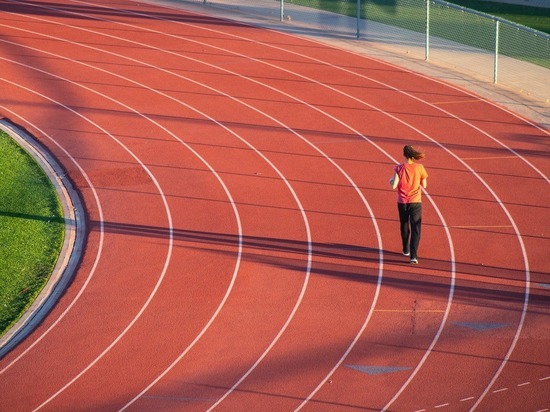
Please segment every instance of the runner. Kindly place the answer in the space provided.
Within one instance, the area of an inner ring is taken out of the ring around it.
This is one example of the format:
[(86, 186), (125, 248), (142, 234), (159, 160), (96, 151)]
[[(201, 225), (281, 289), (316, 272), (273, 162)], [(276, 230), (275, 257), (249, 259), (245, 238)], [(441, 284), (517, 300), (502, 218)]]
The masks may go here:
[(405, 158), (405, 162), (395, 167), (394, 172), (394, 176), (390, 179), (390, 183), (393, 189), (397, 189), (398, 193), (398, 209), (400, 221), (400, 229), (402, 241), (402, 251), (405, 256), (410, 256), (410, 264), (418, 264), (418, 248), (420, 239), (421, 231), (422, 205), (421, 200), (421, 187), (426, 188), (428, 175), (423, 165), (414, 161), (424, 158), (424, 153), (415, 149), (409, 145), (403, 147), (403, 155)]

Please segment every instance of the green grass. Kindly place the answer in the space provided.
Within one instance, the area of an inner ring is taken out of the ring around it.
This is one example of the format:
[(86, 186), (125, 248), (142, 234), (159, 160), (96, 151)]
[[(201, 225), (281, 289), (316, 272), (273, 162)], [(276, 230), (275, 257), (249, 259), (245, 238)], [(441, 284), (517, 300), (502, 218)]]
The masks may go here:
[[(516, 5), (512, 4), (478, 0), (446, 0), (447, 2), (504, 19), (545, 33), (550, 34), (550, 8), (545, 8)], [(424, 14), (423, 7), (418, 7), (423, 4), (424, 0), (361, 0), (362, 8), (362, 19), (368, 14), (371, 20), (398, 18), (418, 22), (423, 28)], [(290, 3), (303, 5), (309, 7), (321, 9), (354, 17), (356, 13), (356, 0), (284, 0)]]
[(64, 224), (62, 208), (54, 187), (35, 160), (4, 132), (0, 130), (0, 335), (4, 334), (21, 316), (39, 294), (48, 280), (58, 258), (64, 240)]
[[(490, 51), (494, 51), (495, 24), (492, 18), (486, 18), (474, 13), (467, 13), (452, 5), (431, 3), (430, 12), (430, 36), (446, 39), (469, 46)], [(420, 33), (426, 33), (426, 11), (425, 0), (361, 0), (361, 18)], [(508, 56), (550, 68), (550, 42), (541, 36), (529, 31), (516, 30), (516, 26), (508, 24), (500, 24), (499, 45), (499, 53)], [(550, 34), (550, 9), (512, 5), (504, 3), (495, 3), (476, 0), (451, 0), (452, 3), (493, 16), (498, 16), (514, 23), (519, 24)], [(356, 0), (285, 0), (296, 4), (321, 9), (350, 16), (356, 16)]]
[(488, 1), (472, 0), (446, 0), (449, 2), (471, 9), (499, 17), (545, 33), (550, 34), (550, 8), (533, 7)]

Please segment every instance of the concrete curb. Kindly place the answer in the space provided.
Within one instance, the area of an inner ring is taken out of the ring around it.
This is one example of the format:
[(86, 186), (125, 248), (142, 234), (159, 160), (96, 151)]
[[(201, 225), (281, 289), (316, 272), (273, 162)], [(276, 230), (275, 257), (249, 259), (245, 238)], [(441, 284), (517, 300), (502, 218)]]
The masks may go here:
[(84, 208), (79, 196), (66, 176), (64, 171), (51, 154), (30, 135), (5, 119), (0, 119), (0, 128), (8, 134), (33, 157), (44, 171), (54, 186), (62, 206), (65, 223), (65, 231), (64, 242), (54, 270), (43, 290), (24, 315), (19, 320), (5, 335), (0, 338), (0, 359), (15, 347), (39, 325), (61, 296), (72, 279), (82, 256), (86, 230)]

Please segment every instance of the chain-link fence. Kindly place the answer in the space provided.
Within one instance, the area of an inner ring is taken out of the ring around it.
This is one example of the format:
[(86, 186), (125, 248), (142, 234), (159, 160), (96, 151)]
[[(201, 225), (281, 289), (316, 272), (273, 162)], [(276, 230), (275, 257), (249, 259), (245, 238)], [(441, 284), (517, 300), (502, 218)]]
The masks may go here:
[(183, 2), (202, 3), (218, 7), (226, 7), (241, 13), (257, 15), (269, 19), (275, 19), (305, 30), (322, 31), (326, 35), (379, 43), (398, 52), (406, 53), (409, 57), (426, 60), (468, 75), (484, 82), (490, 82), (522, 93), (538, 101), (550, 103), (550, 35), (495, 17), (474, 11), (439, 0), (175, 0)]

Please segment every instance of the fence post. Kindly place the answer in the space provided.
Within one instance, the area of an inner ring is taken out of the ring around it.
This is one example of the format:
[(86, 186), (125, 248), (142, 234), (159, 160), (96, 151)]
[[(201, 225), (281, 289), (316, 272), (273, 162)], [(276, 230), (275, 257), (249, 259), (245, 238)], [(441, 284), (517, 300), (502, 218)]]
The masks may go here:
[(496, 24), (495, 25), (495, 43), (494, 64), (494, 72), (493, 83), (497, 85), (498, 77), (498, 68), (499, 46), (499, 37), (500, 21), (497, 19), (495, 19)]
[(360, 13), (361, 9), (360, 4), (361, 4), (361, 0), (357, 0), (357, 13), (356, 32), (356, 38), (359, 39), (360, 37)]
[(284, 19), (284, 0), (280, 0), (280, 21), (282, 22)]
[(428, 61), (429, 59), (429, 51), (430, 43), (429, 45), (430, 33), (430, 4), (431, 0), (425, 0), (426, 2), (426, 30), (425, 51), (425, 60)]

